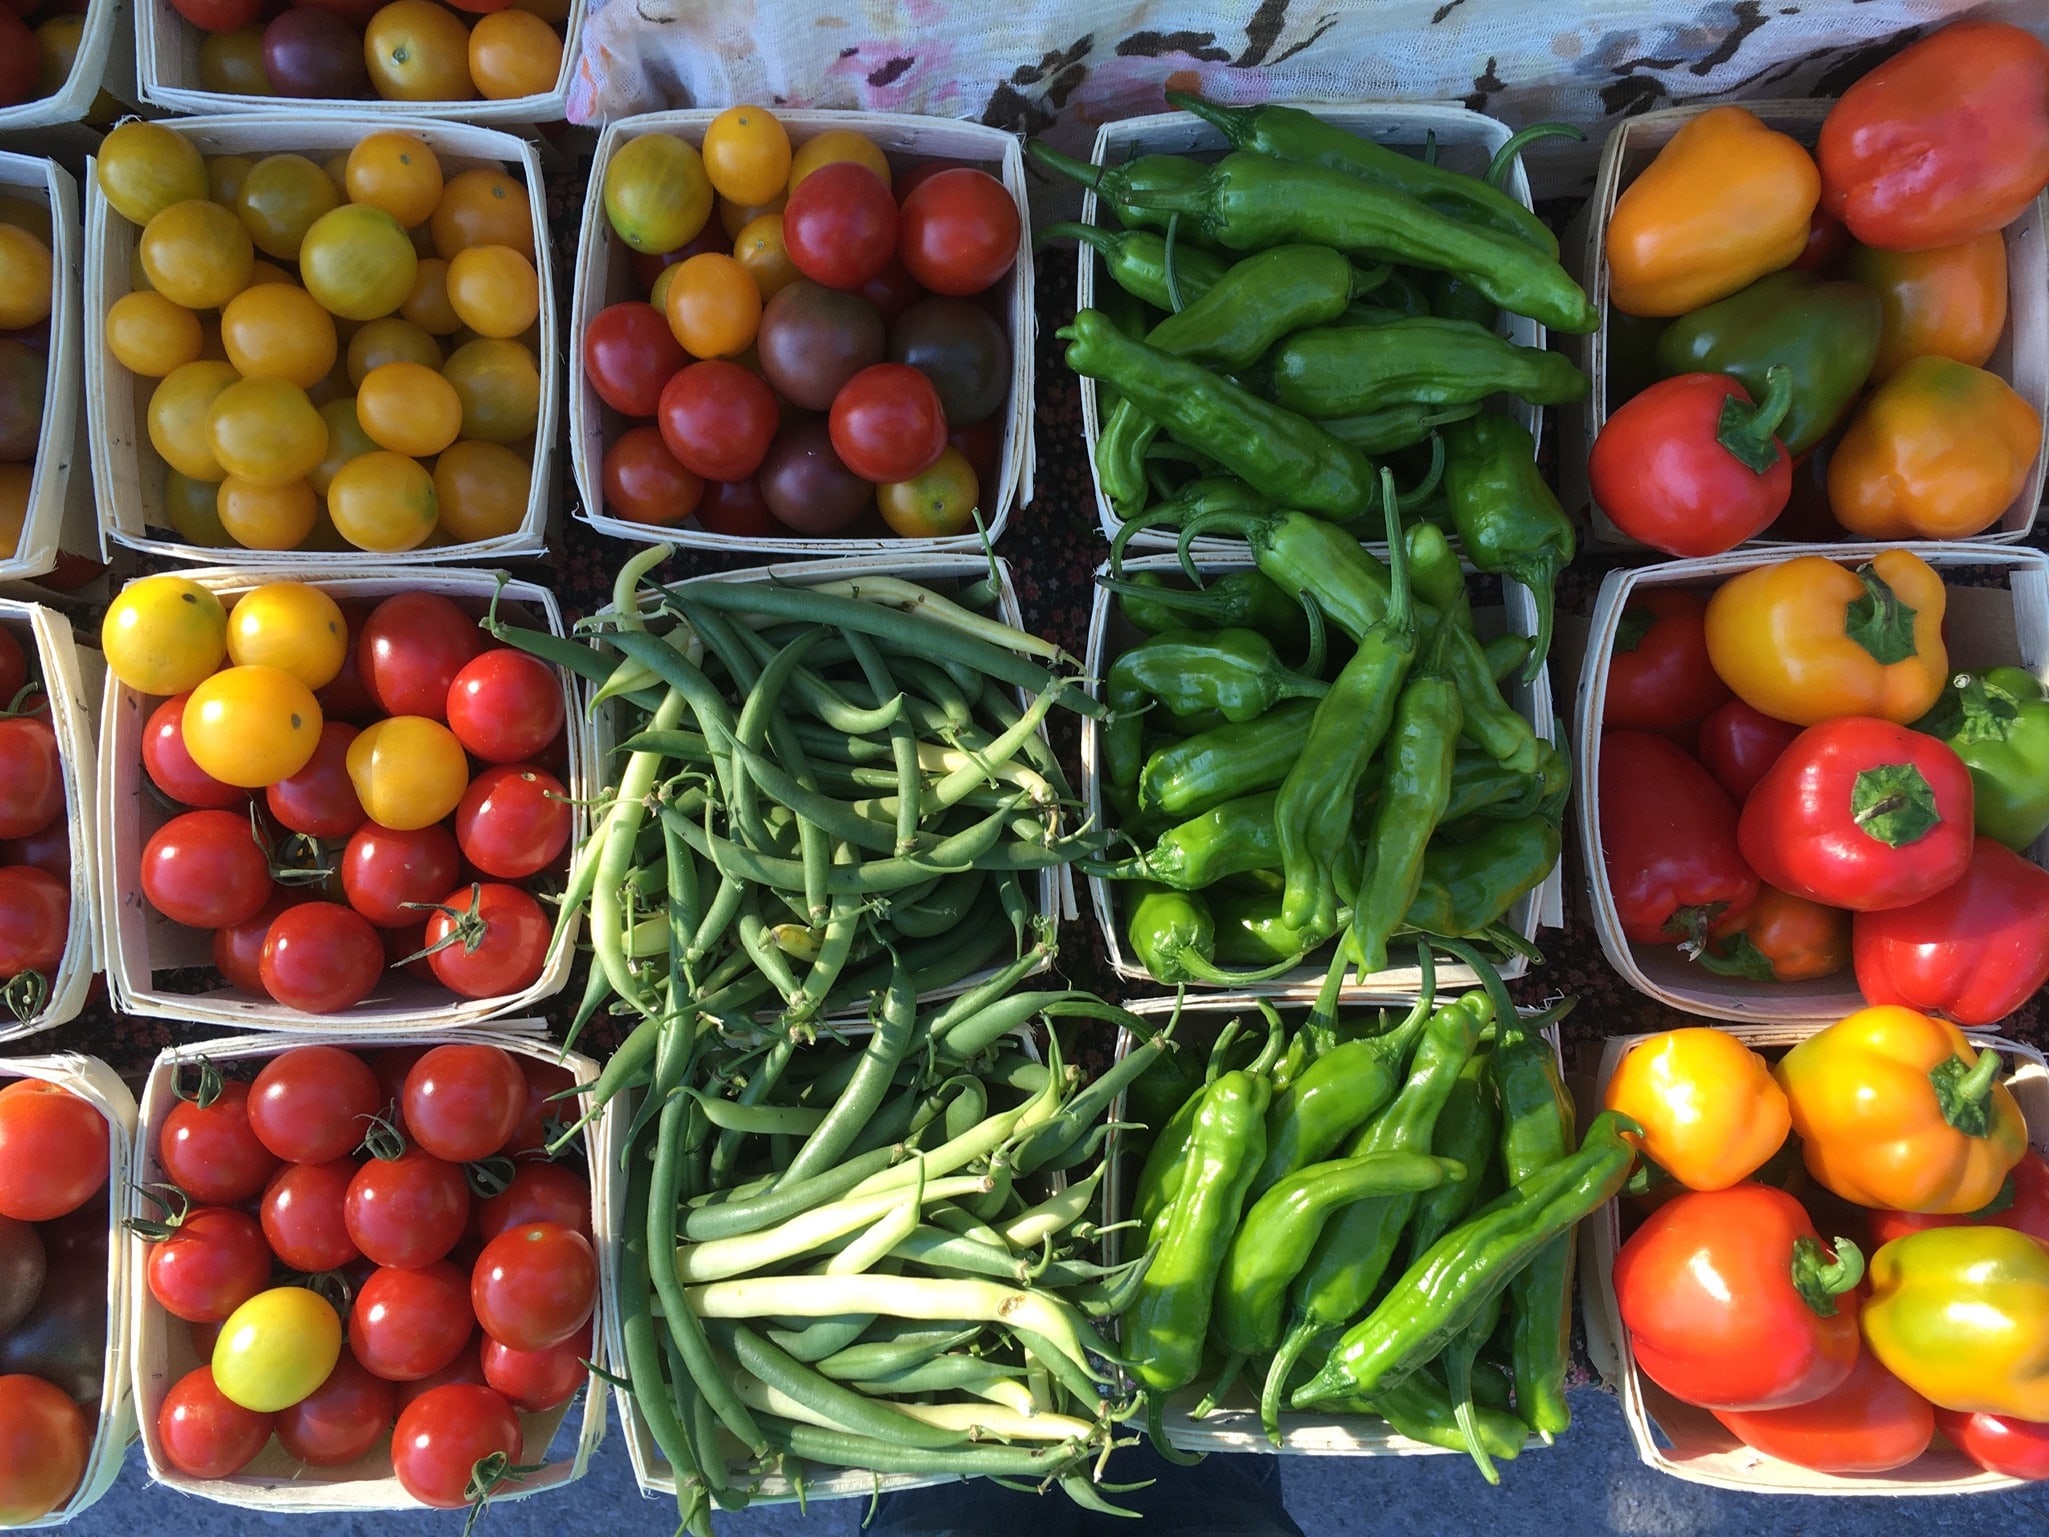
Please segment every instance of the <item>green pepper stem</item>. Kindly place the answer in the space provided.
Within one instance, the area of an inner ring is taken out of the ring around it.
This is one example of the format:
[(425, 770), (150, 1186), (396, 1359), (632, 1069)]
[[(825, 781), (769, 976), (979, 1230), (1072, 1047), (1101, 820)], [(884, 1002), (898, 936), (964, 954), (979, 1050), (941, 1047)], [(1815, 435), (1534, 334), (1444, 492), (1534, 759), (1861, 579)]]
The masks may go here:
[(1567, 137), (1583, 143), (1586, 134), (1574, 124), (1559, 122), (1545, 122), (1531, 125), (1511, 136), (1494, 154), (1483, 178), (1488, 185), (1499, 190), (1520, 153), (1531, 143), (1551, 137)]
[(1766, 371), (1767, 389), (1763, 401), (1755, 404), (1747, 403), (1738, 389), (1724, 399), (1717, 428), (1717, 441), (1734, 457), (1760, 477), (1773, 467), (1782, 451), (1774, 436), (1792, 403), (1792, 374), (1785, 366), (1774, 364)]
[(1836, 1257), (1831, 1261), (1824, 1258), (1820, 1240), (1803, 1234), (1795, 1240), (1790, 1265), (1793, 1284), (1804, 1302), (1820, 1318), (1834, 1317), (1839, 1309), (1835, 1298), (1855, 1290), (1863, 1276), (1865, 1267), (1861, 1250), (1847, 1238), (1838, 1236), (1833, 1241)]
[(1125, 233), (1075, 221), (1064, 221), (1047, 226), (1040, 234), (1033, 249), (1040, 249), (1055, 239), (1071, 238), (1091, 246), (1105, 256), (1115, 256), (1126, 238)]
[(1260, 1410), (1262, 1424), (1271, 1443), (1278, 1447), (1282, 1442), (1278, 1419), (1288, 1380), (1301, 1356), (1323, 1332), (1322, 1326), (1304, 1316), (1297, 1319), (1274, 1356), (1262, 1388)]
[(1996, 1050), (1984, 1049), (1979, 1052), (1976, 1061), (1966, 1068), (1960, 1056), (1953, 1054), (1930, 1071), (1939, 1107), (1947, 1125), (1968, 1136), (1985, 1137), (1991, 1130), (1991, 1096), (2002, 1069), (2002, 1062)]
[(1027, 145), (1028, 153), (1041, 164), (1082, 185), (1101, 191), (1103, 174), (1107, 168), (1093, 165), (1063, 154), (1039, 139), (1032, 139)]
[(1168, 90), (1163, 95), (1169, 105), (1193, 115), (1217, 128), (1232, 145), (1239, 145), (1248, 134), (1252, 112), (1246, 109), (1231, 108), (1211, 102), (1196, 94), (1177, 90)]
[(1389, 632), (1412, 632), (1416, 624), (1408, 578), (1406, 553), (1393, 474), (1383, 466), (1380, 472), (1381, 499), (1389, 550), (1388, 564), (1390, 581), (1389, 599), (1382, 622)]
[(1893, 588), (1867, 563), (1855, 571), (1865, 591), (1845, 609), (1845, 635), (1863, 648), (1881, 665), (1891, 665), (1915, 656), (1918, 649), (1914, 628), (1917, 611), (1902, 602)]

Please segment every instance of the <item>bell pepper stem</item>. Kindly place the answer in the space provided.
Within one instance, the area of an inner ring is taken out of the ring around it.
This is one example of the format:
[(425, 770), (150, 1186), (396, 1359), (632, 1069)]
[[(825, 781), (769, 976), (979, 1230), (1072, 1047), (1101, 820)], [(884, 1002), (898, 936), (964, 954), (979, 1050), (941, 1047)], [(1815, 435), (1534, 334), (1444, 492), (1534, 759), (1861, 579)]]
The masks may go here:
[(1851, 796), (1852, 822), (1862, 833), (1895, 849), (1910, 844), (1934, 830), (1943, 821), (1932, 788), (1918, 767), (1911, 763), (1880, 764), (1857, 774)]
[(1561, 122), (1545, 122), (1531, 125), (1514, 134), (1495, 152), (1483, 177), (1489, 186), (1500, 189), (1510, 170), (1524, 148), (1533, 142), (1552, 137), (1566, 137), (1582, 143), (1586, 136), (1582, 130), (1573, 124)]
[(1774, 437), (1792, 402), (1792, 372), (1780, 364), (1767, 369), (1767, 389), (1763, 400), (1753, 405), (1734, 392), (1724, 400), (1717, 431), (1717, 439), (1737, 460), (1760, 476), (1773, 466), (1781, 450)]
[(1997, 1051), (1986, 1049), (1979, 1052), (1976, 1061), (1967, 1068), (1959, 1056), (1953, 1054), (1929, 1072), (1943, 1118), (1953, 1128), (1967, 1136), (1984, 1137), (1991, 1128), (1990, 1097), (2001, 1073), (2002, 1063)]
[(1865, 1266), (1861, 1250), (1847, 1238), (1838, 1236), (1833, 1241), (1835, 1260), (1826, 1259), (1819, 1239), (1803, 1235), (1795, 1240), (1791, 1262), (1791, 1272), (1794, 1286), (1807, 1306), (1819, 1317), (1834, 1317), (1838, 1310), (1837, 1297), (1854, 1290), (1863, 1277)]
[(1889, 666), (1915, 656), (1918, 650), (1914, 628), (1917, 611), (1902, 602), (1893, 588), (1869, 563), (1856, 570), (1865, 593), (1846, 607), (1844, 634), (1867, 651), (1878, 664)]

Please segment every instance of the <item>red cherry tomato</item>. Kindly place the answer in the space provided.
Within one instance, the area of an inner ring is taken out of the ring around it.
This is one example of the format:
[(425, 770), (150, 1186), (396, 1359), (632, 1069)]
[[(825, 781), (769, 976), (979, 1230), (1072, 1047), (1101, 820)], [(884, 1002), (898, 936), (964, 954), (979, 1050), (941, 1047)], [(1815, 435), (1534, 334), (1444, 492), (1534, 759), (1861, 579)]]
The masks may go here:
[(336, 1046), (308, 1045), (289, 1049), (265, 1064), (251, 1089), (248, 1113), (256, 1137), (277, 1156), (292, 1162), (320, 1163), (352, 1154), (362, 1140), (368, 1118), (378, 1113), (383, 1101), (375, 1075), (361, 1058)]
[(61, 765), (54, 729), (41, 714), (0, 718), (0, 838), (23, 838), (38, 832), (64, 812), (64, 795)]
[(387, 715), (422, 715), (444, 722), (448, 690), (456, 674), (485, 648), (486, 640), (473, 618), (448, 598), (426, 592), (400, 593), (381, 602), (365, 622), (358, 645), (358, 667), (369, 690)]
[(190, 927), (212, 929), (243, 922), (260, 910), (273, 893), (269, 862), (257, 841), (249, 818), (219, 809), (183, 813), (165, 824), (147, 841), (140, 860), (140, 882), (144, 896), (167, 918)]
[(518, 763), (543, 752), (563, 729), (565, 710), (562, 683), (555, 670), (532, 655), (510, 647), (496, 647), (474, 658), (452, 680), (446, 700), (445, 719), (466, 750), (489, 763)]
[(790, 260), (801, 274), (828, 287), (850, 290), (859, 288), (879, 273), (897, 251), (899, 211), (889, 189), (872, 169), (853, 162), (837, 162), (820, 167), (804, 179), (790, 196), (783, 213), (783, 237)]
[(400, 928), (425, 922), (425, 912), (405, 904), (430, 904), (443, 895), (460, 875), (460, 855), (456, 840), (446, 827), (438, 823), (407, 831), (388, 829), (373, 823), (360, 828), (344, 850), (341, 865), (342, 888), (351, 906), (380, 928)]
[(341, 670), (329, 683), (315, 693), (325, 721), (340, 720), (360, 728), (381, 717), (383, 712), (365, 682), (358, 663), (360, 636), (372, 610), (371, 604), (343, 599), (340, 604), (348, 629), (348, 641)]
[(157, 1438), (165, 1459), (182, 1473), (197, 1479), (226, 1479), (244, 1468), (267, 1446), (273, 1427), (273, 1415), (248, 1410), (228, 1399), (215, 1384), (211, 1366), (200, 1366), (183, 1376), (166, 1394), (157, 1413)]
[(503, 1192), (482, 1202), (477, 1207), (477, 1233), (487, 1243), (511, 1229), (538, 1223), (556, 1224), (591, 1237), (591, 1193), (588, 1183), (573, 1169), (551, 1162), (521, 1161), (511, 1182)]
[(703, 498), (696, 510), (698, 524), (708, 532), (734, 538), (757, 538), (776, 534), (782, 528), (768, 507), (755, 477), (728, 482), (710, 481), (705, 483)]
[(346, 839), (367, 819), (346, 768), (347, 749), (358, 733), (356, 728), (340, 721), (325, 721), (313, 755), (303, 769), (266, 787), (266, 801), (272, 817), (288, 830), (324, 839)]
[(344, 1466), (363, 1458), (391, 1429), (396, 1414), (394, 1385), (368, 1372), (345, 1348), (328, 1378), (313, 1394), (275, 1416), (276, 1435), (283, 1449), (294, 1458), (315, 1467)]
[(188, 1211), (167, 1238), (149, 1244), (146, 1271), (147, 1283), (154, 1299), (175, 1317), (192, 1322), (222, 1322), (243, 1302), (269, 1286), (272, 1253), (256, 1220), (240, 1210), (219, 1206), (204, 1206)]
[(265, 1238), (281, 1263), (291, 1269), (311, 1273), (340, 1269), (359, 1259), (361, 1254), (348, 1234), (345, 1212), (346, 1195), (359, 1166), (350, 1158), (337, 1158), (326, 1162), (287, 1164), (272, 1177), (261, 1202), (260, 1219)]
[(249, 792), (214, 779), (194, 763), (182, 740), (182, 715), (189, 693), (171, 697), (158, 704), (145, 726), (140, 750), (145, 771), (155, 786), (176, 803), (197, 809), (230, 809), (246, 803)]
[(207, 1205), (231, 1205), (257, 1197), (280, 1160), (257, 1139), (248, 1119), (249, 1085), (229, 1080), (207, 1106), (181, 1098), (166, 1116), (159, 1136), (158, 1157), (167, 1178), (196, 1202)]
[(526, 763), (491, 767), (473, 778), (455, 812), (455, 836), (465, 858), (482, 874), (505, 880), (522, 880), (552, 865), (567, 845), (573, 827), (566, 789), (556, 777)]
[(505, 1397), (516, 1409), (529, 1413), (541, 1413), (567, 1402), (591, 1377), (585, 1362), (591, 1360), (593, 1328), (589, 1320), (570, 1338), (541, 1351), (520, 1351), (487, 1336), (481, 1349), (481, 1363), (486, 1383)]
[(172, 0), (173, 6), (185, 20), (207, 32), (222, 33), (237, 31), (252, 26), (263, 14), (262, 0)]
[(624, 301), (607, 306), (590, 321), (583, 340), (584, 373), (603, 402), (626, 416), (641, 418), (654, 417), (664, 384), (690, 360), (661, 312), (645, 301)]
[(519, 1421), (510, 1403), (489, 1387), (457, 1383), (445, 1385), (416, 1399), (400, 1413), (393, 1435), (392, 1455), (395, 1475), (408, 1494), (425, 1504), (442, 1508), (461, 1508), (470, 1502), (466, 1492), (476, 1463), (496, 1455), (517, 1463), (522, 1443)]
[(314, 899), (306, 888), (279, 887), (255, 916), (243, 922), (214, 930), (211, 942), (212, 962), (231, 985), (260, 998), (269, 996), (261, 975), (262, 949), (271, 925), (286, 908)]
[(436, 1388), (453, 1383), (485, 1386), (480, 1357), (481, 1331), (474, 1331), (454, 1360), (438, 1371), (420, 1379), (394, 1384), (395, 1407), (400, 1412), (417, 1399)]
[(23, 1077), (0, 1090), (0, 1216), (23, 1222), (48, 1222), (76, 1211), (106, 1185), (109, 1171), (108, 1124), (87, 1100), (58, 1085)]
[(925, 374), (908, 365), (883, 362), (862, 370), (845, 384), (833, 401), (829, 416), (832, 445), (848, 469), (878, 485), (910, 480), (931, 466), (946, 449), (948, 428), (937, 391)]
[(497, 1154), (518, 1128), (525, 1107), (526, 1082), (511, 1054), (498, 1046), (466, 1043), (437, 1046), (426, 1053), (408, 1072), (401, 1098), (407, 1127), (418, 1145), (437, 1157), (460, 1164)]
[(522, 889), (499, 882), (485, 882), (450, 893), (427, 921), (426, 942), (432, 950), (429, 961), (437, 978), (448, 988), (468, 998), (486, 998), (518, 993), (535, 983), (545, 970), (552, 925), (536, 900)]
[(266, 992), (279, 1003), (306, 1013), (330, 1014), (352, 1007), (373, 993), (386, 965), (383, 946), (375, 928), (361, 914), (339, 903), (315, 901), (290, 906), (274, 920), (265, 938), (259, 969)]
[(569, 1227), (551, 1223), (535, 1223), (507, 1230), (491, 1240), (480, 1254), (471, 1278), (470, 1296), (477, 1320), (489, 1337), (515, 1350), (542, 1351), (573, 1336), (591, 1316), (596, 1297), (597, 1269), (590, 1241)]
[(658, 424), (664, 443), (681, 465), (707, 481), (738, 481), (753, 475), (768, 451), (780, 419), (780, 409), (772, 390), (760, 376), (729, 360), (703, 360), (677, 371), (663, 388), (658, 407)]
[(366, 1370), (389, 1381), (407, 1381), (431, 1375), (456, 1359), (469, 1339), (474, 1325), (465, 1280), (456, 1267), (444, 1261), (413, 1269), (378, 1267), (359, 1289), (349, 1320), (348, 1335), (351, 1348)]
[(512, 1157), (541, 1152), (563, 1126), (577, 1118), (568, 1100), (554, 1098), (558, 1093), (571, 1087), (575, 1078), (565, 1066), (522, 1055), (516, 1058), (527, 1087), (526, 1099), (519, 1125), (501, 1152)]
[(932, 292), (960, 297), (980, 292), (996, 283), (1015, 264), (1021, 232), (1021, 221), (1016, 202), (1000, 180), (979, 169), (962, 167), (941, 171), (919, 181), (904, 198), (898, 253), (913, 279)]
[(0, 869), (0, 979), (8, 979), (27, 972), (38, 972), (48, 979), (60, 966), (69, 928), (70, 887), (67, 882), (38, 867), (19, 865)]
[(602, 490), (608, 513), (634, 523), (662, 526), (678, 524), (696, 510), (705, 492), (705, 480), (684, 467), (668, 447), (657, 427), (641, 424), (626, 431), (608, 445), (602, 465)]
[(384, 942), (387, 970), (398, 970), (419, 981), (432, 985), (439, 985), (430, 964), (421, 954), (425, 946), (425, 920), (400, 928), (380, 929)]
[(462, 1238), (470, 1218), (470, 1197), (462, 1168), (416, 1148), (394, 1159), (373, 1158), (356, 1171), (345, 1200), (344, 1213), (348, 1234), (362, 1254), (378, 1265), (416, 1268), (444, 1259)]
[(913, 304), (925, 296), (925, 292), (911, 276), (900, 260), (893, 257), (876, 274), (852, 291), (868, 302), (886, 325), (892, 325)]

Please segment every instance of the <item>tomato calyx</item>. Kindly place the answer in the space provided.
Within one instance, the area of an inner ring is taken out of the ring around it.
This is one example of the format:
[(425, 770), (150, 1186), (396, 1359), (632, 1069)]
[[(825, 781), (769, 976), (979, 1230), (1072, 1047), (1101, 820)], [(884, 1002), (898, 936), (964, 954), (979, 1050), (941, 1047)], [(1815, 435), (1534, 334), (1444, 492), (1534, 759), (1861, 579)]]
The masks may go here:
[(340, 1318), (347, 1319), (350, 1315), (355, 1299), (356, 1287), (344, 1270), (326, 1270), (303, 1273), (288, 1283), (312, 1292), (330, 1304)]
[(397, 967), (408, 966), (460, 943), (465, 954), (475, 954), (489, 934), (489, 922), (481, 915), (482, 883), (472, 883), (468, 907), (460, 908), (441, 903), (406, 902), (399, 905), (408, 910), (443, 913), (451, 920), (450, 930), (443, 937), (395, 963)]
[(137, 1186), (138, 1191), (164, 1212), (161, 1219), (136, 1217), (127, 1219), (123, 1226), (148, 1243), (162, 1242), (173, 1236), (192, 1215), (192, 1204), (186, 1192), (177, 1185), (166, 1182), (151, 1182)]
[(1998, 1052), (1981, 1048), (1975, 1063), (1966, 1068), (1960, 1057), (1953, 1054), (1930, 1070), (1928, 1076), (1934, 1088), (1939, 1108), (1946, 1123), (1965, 1136), (1984, 1137), (1990, 1133), (1992, 1121), (1990, 1096), (2000, 1077), (2002, 1064)]
[[(225, 1081), (217, 1066), (207, 1057), (203, 1055), (191, 1061), (180, 1062), (173, 1068), (172, 1087), (174, 1097), (201, 1110), (209, 1109), (224, 1091)], [(197, 1069), (197, 1083), (188, 1090), (186, 1076), (188, 1066)]]
[(513, 1160), (500, 1154), (467, 1163), (463, 1166), (466, 1183), (474, 1196), (485, 1201), (491, 1199), (509, 1190), (517, 1171)]
[(18, 1022), (26, 1024), (42, 1013), (48, 1001), (50, 990), (48, 979), (40, 971), (29, 969), (16, 974), (0, 987), (0, 999)]
[(380, 1114), (366, 1117), (367, 1125), (361, 1146), (363, 1151), (379, 1162), (396, 1162), (408, 1152), (408, 1143), (390, 1115)]
[(545, 1470), (545, 1464), (517, 1464), (504, 1452), (493, 1452), (478, 1460), (473, 1466), (469, 1480), (464, 1489), (464, 1497), (470, 1507), (463, 1531), (463, 1537), (469, 1537), (485, 1510), (490, 1500), (504, 1485), (521, 1481), (527, 1476)]
[(1795, 1239), (1790, 1267), (1793, 1285), (1804, 1303), (1818, 1318), (1834, 1317), (1838, 1311), (1837, 1297), (1846, 1293), (1853, 1293), (1863, 1277), (1865, 1265), (1861, 1250), (1851, 1240), (1838, 1236), (1831, 1242), (1836, 1255), (1832, 1261), (1825, 1258), (1823, 1247), (1817, 1239), (1803, 1235)]

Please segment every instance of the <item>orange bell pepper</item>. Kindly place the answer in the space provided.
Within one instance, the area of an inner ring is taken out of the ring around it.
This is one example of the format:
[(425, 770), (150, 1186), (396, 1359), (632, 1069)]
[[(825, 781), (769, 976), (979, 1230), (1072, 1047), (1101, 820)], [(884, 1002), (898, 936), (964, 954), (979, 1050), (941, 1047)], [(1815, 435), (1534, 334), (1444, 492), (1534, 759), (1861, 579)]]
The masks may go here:
[(1641, 1136), (1630, 1137), (1644, 1155), (1690, 1190), (1722, 1190), (1739, 1183), (1770, 1159), (1783, 1144), (1790, 1124), (1787, 1100), (1763, 1059), (1734, 1036), (1710, 1027), (1690, 1027), (1657, 1034), (1635, 1045), (1618, 1065), (1604, 1092), (1603, 1108), (1620, 1112), (1642, 1127)]
[(2035, 411), (2004, 381), (1986, 371), (1945, 358), (1926, 356), (1909, 360), (1864, 401), (1828, 462), (1828, 494), (1833, 514), (1846, 530), (1870, 540), (1959, 539), (1988, 529), (2024, 489), (2042, 441), (2043, 425)]
[(1976, 367), (1991, 357), (2007, 320), (2008, 274), (2004, 237), (1996, 230), (1955, 245), (1915, 251), (1894, 251), (1853, 244), (1846, 259), (1847, 275), (1876, 294), (1881, 302), (1880, 343), (1871, 379), (1881, 383), (1913, 356), (1942, 356)]
[(1974, 1049), (1951, 1022), (1892, 1004), (1861, 1009), (1791, 1049), (1776, 1068), (1809, 1172), (1828, 1190), (1859, 1205), (1912, 1212), (1961, 1213), (1975, 1211), (1992, 1201), (2028, 1146), (2026, 1125), (2011, 1092), (2000, 1082), (1998, 1053)]
[(1940, 577), (1926, 562), (1906, 550), (1886, 550), (1855, 570), (1820, 556), (1796, 557), (1743, 572), (1723, 583), (1710, 598), (1704, 623), (1710, 660), (1716, 672), (1743, 701), (1769, 717), (1804, 726), (1843, 716), (1875, 716), (1901, 725), (1912, 724), (1932, 707), (1949, 677), (1948, 657), (1941, 633), (1947, 594)]
[(1606, 234), (1610, 303), (1627, 314), (1664, 317), (1683, 314), (1738, 291), (1759, 277), (1790, 265), (1806, 249), (1812, 216), (1820, 197), (1820, 174), (1807, 149), (1738, 106), (1711, 107), (1686, 123), (1619, 197)]

